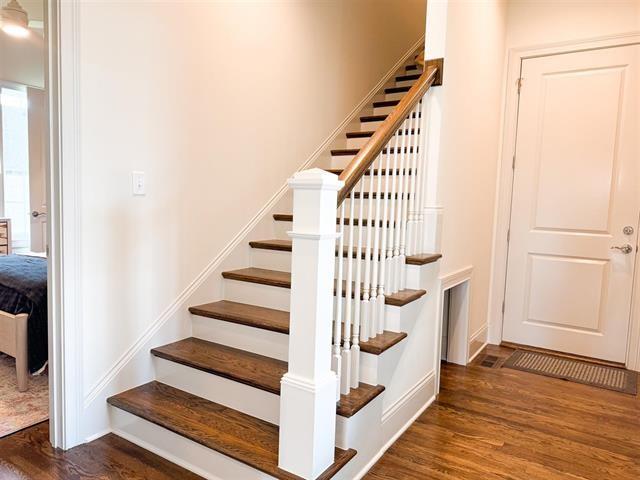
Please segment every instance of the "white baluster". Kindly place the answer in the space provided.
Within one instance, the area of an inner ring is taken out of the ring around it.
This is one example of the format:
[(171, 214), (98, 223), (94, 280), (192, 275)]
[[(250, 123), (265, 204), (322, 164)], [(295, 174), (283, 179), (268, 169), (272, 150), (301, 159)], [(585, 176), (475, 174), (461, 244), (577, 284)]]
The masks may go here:
[[(334, 334), (333, 345), (332, 368), (336, 374), (338, 381), (336, 396), (338, 402), (340, 400), (342, 369), (341, 341), (342, 329), (342, 309), (343, 265), (342, 255), (339, 254), (337, 264), (338, 270), (334, 288), (335, 294)], [(338, 251), (342, 253), (344, 246), (344, 225), (345, 203), (343, 202), (340, 207), (339, 222), (338, 231), (339, 229)]]
[(425, 124), (429, 115), (429, 91), (424, 95), (420, 106), (421, 120), (419, 123), (420, 127), (419, 146), (420, 144), (419, 167), (418, 195), (416, 200), (418, 213), (418, 220), (416, 229), (418, 234), (416, 242), (421, 253), (425, 253), (424, 222), (425, 224), (424, 211), (426, 194), (427, 174), (427, 168), (428, 136)]
[(408, 196), (408, 210), (406, 230), (406, 255), (409, 256), (421, 252), (416, 252), (416, 247), (415, 238), (417, 217), (416, 204), (416, 193), (418, 174), (418, 156), (420, 151), (419, 144), (416, 140), (418, 138), (417, 133), (419, 122), (418, 105), (415, 109), (410, 122), (410, 133), (414, 132), (410, 137), (409, 147), (412, 151), (409, 158), (411, 159), (410, 166), (411, 174), (409, 183)]
[(401, 256), (405, 252), (400, 250), (402, 231), (404, 226), (402, 221), (404, 213), (405, 188), (406, 184), (405, 180), (408, 172), (406, 170), (406, 154), (405, 150), (407, 142), (407, 138), (406, 131), (408, 127), (408, 121), (405, 119), (402, 125), (403, 132), (399, 156), (400, 160), (399, 165), (398, 182), (398, 195), (396, 209), (394, 245), (394, 250), (393, 267), (394, 271), (393, 276), (393, 283), (392, 292), (394, 293), (399, 291), (401, 287), (402, 266), (401, 264), (404, 260)]
[[(368, 341), (370, 334), (370, 303), (369, 301), (371, 293), (370, 287), (371, 283), (372, 237), (373, 233), (373, 221), (371, 217), (373, 210), (373, 198), (372, 193), (374, 189), (374, 163), (370, 166), (369, 173), (369, 189), (367, 215), (368, 216), (366, 228), (367, 230), (365, 254), (364, 263), (365, 261), (365, 269), (363, 287), (362, 307), (361, 314), (361, 333), (360, 337), (361, 341)], [(359, 220), (360, 224), (364, 221), (361, 216)]]
[[(358, 388), (359, 384), (360, 358), (360, 348), (359, 343), (361, 314), (362, 266), (362, 240), (363, 226), (361, 221), (358, 225), (358, 233), (356, 253), (356, 267), (354, 297), (354, 305), (355, 305), (353, 318), (354, 322), (352, 339), (351, 354), (352, 363), (351, 370), (351, 388)], [(363, 219), (364, 191), (364, 178), (359, 181), (359, 209), (358, 218)]]
[[(381, 191), (382, 183), (382, 175), (378, 175), (377, 178), (375, 192), (370, 192), (370, 196), (376, 195), (375, 204), (375, 220), (373, 226), (373, 238), (374, 240), (372, 254), (372, 272), (370, 306), (370, 334), (373, 338), (379, 333), (378, 328), (380, 321), (378, 318), (379, 310), (378, 304), (379, 284), (379, 276), (378, 278), (379, 265), (382, 260), (380, 249), (380, 236), (386, 233), (386, 226), (382, 224), (382, 198), (383, 192)], [(380, 154), (377, 160), (378, 169), (382, 174), (383, 162), (383, 154)]]
[(386, 254), (386, 261), (387, 277), (385, 281), (388, 293), (395, 293), (393, 289), (395, 268), (394, 270), (394, 255), (395, 221), (395, 214), (398, 195), (396, 187), (397, 185), (397, 176), (399, 148), (399, 133), (396, 132), (394, 143), (393, 168), (385, 173), (390, 177), (391, 190), (391, 194), (389, 218), (387, 249)]
[[(353, 287), (353, 253), (354, 225), (355, 221), (354, 216), (354, 193), (351, 191), (348, 198), (349, 202), (349, 236), (347, 248), (347, 269), (345, 295), (344, 329), (342, 351), (342, 370), (340, 379), (341, 389), (341, 393), (345, 395), (349, 393), (351, 385), (351, 369), (352, 365), (351, 354), (352, 356), (350, 340), (351, 342), (352, 303), (358, 300), (352, 299)], [(338, 256), (341, 260), (345, 251), (341, 247), (338, 252)], [(344, 209), (344, 202), (341, 208)]]
[[(378, 333), (383, 333), (385, 328), (385, 284), (387, 280), (386, 268), (393, 250), (387, 248), (388, 240), (388, 231), (383, 229), (380, 252), (380, 269), (379, 276), (377, 305)], [(392, 142), (390, 141), (387, 146), (387, 150), (386, 161), (384, 167), (387, 173), (384, 183), (384, 190), (381, 194), (384, 198), (382, 220), (382, 224), (389, 230), (391, 230), (391, 221), (389, 221), (389, 207), (394, 201), (392, 194), (389, 191), (389, 178), (390, 180), (389, 170), (391, 166), (391, 152), (389, 151)], [(394, 158), (398, 147), (398, 136), (396, 132), (394, 143)], [(381, 162), (380, 169), (384, 168)]]
[[(400, 244), (400, 256), (397, 264), (399, 283), (399, 289), (402, 290), (405, 288), (406, 278), (406, 248), (407, 222), (409, 202), (409, 196), (410, 180), (413, 176), (414, 172), (410, 171), (410, 159), (412, 154), (405, 150), (404, 154), (406, 159), (406, 169), (403, 184), (403, 196), (401, 202), (401, 209)], [(409, 120), (405, 120), (408, 129), (410, 127), (410, 123), (413, 119), (411, 117), (418, 114), (415, 107), (410, 114)], [(409, 150), (409, 142), (407, 142), (406, 150)]]

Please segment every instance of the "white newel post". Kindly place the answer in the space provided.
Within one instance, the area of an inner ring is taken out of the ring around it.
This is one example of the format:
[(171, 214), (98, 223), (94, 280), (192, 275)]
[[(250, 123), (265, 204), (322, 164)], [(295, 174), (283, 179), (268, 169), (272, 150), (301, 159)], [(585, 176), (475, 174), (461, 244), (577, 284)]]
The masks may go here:
[(337, 192), (343, 185), (335, 175), (319, 169), (312, 169), (296, 173), (289, 183), (294, 192), (293, 215), (293, 229), (289, 233), (293, 243), (291, 274), (291, 298), (288, 372), (283, 376), (281, 383), (279, 457), (279, 467), (305, 479), (315, 479), (334, 462), (337, 378), (331, 367), (332, 321), (335, 257)]

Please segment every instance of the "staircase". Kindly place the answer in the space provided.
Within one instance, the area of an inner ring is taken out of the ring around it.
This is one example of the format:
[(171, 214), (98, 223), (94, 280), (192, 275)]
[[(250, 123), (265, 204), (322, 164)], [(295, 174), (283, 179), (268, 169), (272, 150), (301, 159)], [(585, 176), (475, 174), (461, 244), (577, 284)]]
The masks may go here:
[[(342, 148), (333, 148), (324, 172), (347, 177), (342, 191), (333, 190), (333, 209), (344, 191), (332, 231), (342, 234), (339, 240), (288, 236), (286, 231), (300, 232), (307, 219), (296, 217), (305, 210), (295, 191), (293, 212), (273, 212), (274, 239), (249, 241), (253, 266), (223, 272), (225, 299), (188, 308), (192, 315), (193, 337), (151, 349), (157, 380), (108, 398), (114, 432), (207, 478), (244, 479), (353, 478), (381, 447), (380, 431), (385, 383), (401, 355), (413, 325), (425, 315), (424, 267), (436, 266), (441, 255), (421, 252), (420, 215), (420, 170), (426, 170), (419, 157), (423, 96), (436, 77), (437, 67), (431, 67), (430, 85), (411, 88), (426, 77), (421, 66), (409, 61), (360, 118), (359, 127), (345, 131)], [(389, 117), (400, 115), (401, 127), (395, 126), (368, 164), (353, 173), (361, 155), (390, 123)], [(309, 367), (320, 375), (308, 377), (319, 388), (301, 389), (304, 394), (293, 393), (291, 377)], [(321, 254), (305, 249), (299, 241), (314, 245), (328, 245), (336, 261), (323, 262)], [(314, 278), (334, 289), (311, 288), (301, 274), (316, 272)], [(414, 94), (415, 99), (408, 115), (398, 111), (405, 97)], [(322, 391), (326, 387), (335, 394), (328, 411)], [(328, 441), (330, 457), (316, 458)], [(394, 244), (394, 239), (407, 237), (406, 245)], [(302, 334), (310, 327), (319, 335)], [(426, 276), (433, 280), (435, 269)], [(359, 455), (354, 447), (363, 446)]]

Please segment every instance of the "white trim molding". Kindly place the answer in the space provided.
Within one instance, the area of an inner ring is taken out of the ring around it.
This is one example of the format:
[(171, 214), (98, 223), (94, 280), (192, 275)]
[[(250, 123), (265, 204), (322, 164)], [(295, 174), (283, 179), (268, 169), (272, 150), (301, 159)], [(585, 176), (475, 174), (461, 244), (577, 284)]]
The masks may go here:
[(82, 367), (83, 363), (82, 334), (82, 285), (80, 264), (81, 226), (80, 208), (81, 202), (81, 176), (80, 143), (81, 134), (79, 74), (80, 70), (79, 33), (80, 1), (57, 2), (49, 2), (47, 11), (48, 21), (47, 36), (48, 40), (46, 89), (49, 93), (49, 136), (48, 193), (50, 222), (48, 222), (49, 248), (49, 333), (51, 441), (54, 447), (68, 449), (82, 442), (81, 428), (82, 410)]
[[(529, 58), (597, 49), (610, 48), (640, 43), (640, 32), (630, 32), (624, 34), (570, 41), (514, 48), (509, 50), (507, 56), (507, 71), (505, 87), (501, 154), (498, 164), (495, 210), (494, 215), (494, 237), (492, 253), (492, 266), (489, 305), (488, 310), (488, 343), (500, 344), (502, 340), (503, 320), (502, 306), (505, 292), (507, 269), (507, 255), (508, 251), (507, 234), (510, 223), (513, 176), (512, 159), (515, 151), (518, 98), (516, 82), (520, 75), (522, 60)], [(638, 286), (638, 272), (636, 267), (636, 286), (634, 294), (634, 307), (631, 320), (627, 360), (627, 368), (640, 368), (640, 306), (637, 298)]]

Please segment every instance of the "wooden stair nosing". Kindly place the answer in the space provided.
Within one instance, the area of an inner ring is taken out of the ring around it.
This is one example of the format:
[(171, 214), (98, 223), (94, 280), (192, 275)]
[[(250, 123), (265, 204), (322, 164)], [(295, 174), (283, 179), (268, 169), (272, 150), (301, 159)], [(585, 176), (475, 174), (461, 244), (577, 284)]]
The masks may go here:
[[(248, 268), (222, 272), (223, 278), (233, 280), (272, 286), (283, 288), (291, 288), (291, 273), (273, 270), (250, 267)], [(423, 290), (405, 289), (385, 296), (385, 304), (395, 306), (404, 306), (424, 296), (427, 292)], [(346, 295), (345, 281), (343, 280), (342, 296)]]
[[(250, 241), (249, 244), (251, 248), (276, 251), (291, 252), (292, 250), (292, 240), (286, 240), (274, 239), (272, 240)], [(430, 253), (429, 253), (406, 256), (405, 264), (416, 265), (420, 266), (435, 262), (441, 258), (442, 254)], [(344, 259), (348, 257), (348, 247), (344, 247), (343, 254)], [(357, 251), (354, 249), (352, 253), (353, 258), (357, 258)], [(365, 259), (366, 257), (366, 253), (362, 253), (360, 258)], [(377, 257), (379, 260), (380, 253), (378, 253)], [(336, 256), (338, 253), (337, 248), (336, 250)]]
[[(281, 382), (282, 377), (288, 370), (287, 362), (239, 349), (192, 337), (159, 347), (151, 350), (152, 355), (170, 361), (214, 375), (244, 384), (280, 396)], [(348, 395), (342, 395), (337, 405), (337, 414), (347, 418), (351, 417), (384, 391), (384, 387), (380, 385), (375, 386), (361, 383), (357, 389), (352, 389)]]
[[(289, 331), (290, 314), (286, 311), (276, 310), (258, 306), (222, 300), (220, 301), (189, 308), (190, 313), (195, 315), (229, 322), (288, 335)], [(379, 355), (406, 338), (407, 334), (403, 332), (394, 332), (386, 331), (365, 342), (360, 341), (360, 351), (375, 355)]]
[[(196, 396), (156, 381), (148, 383), (111, 397), (107, 401), (109, 405), (127, 412), (235, 460), (281, 480), (301, 480), (299, 477), (278, 468), (279, 431), (278, 426), (216, 403)], [(354, 449), (344, 450), (336, 448), (334, 463), (318, 479), (329, 480), (358, 453)]]

